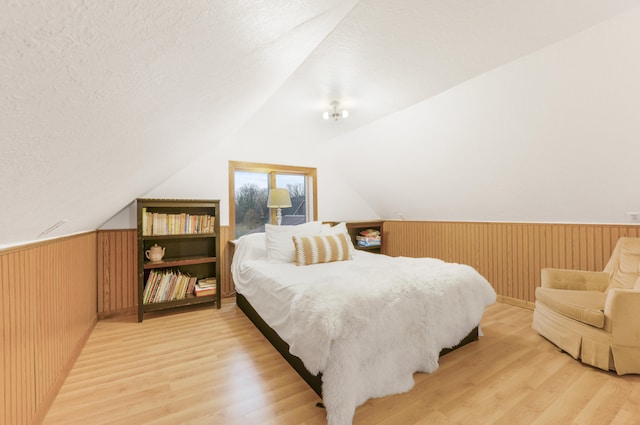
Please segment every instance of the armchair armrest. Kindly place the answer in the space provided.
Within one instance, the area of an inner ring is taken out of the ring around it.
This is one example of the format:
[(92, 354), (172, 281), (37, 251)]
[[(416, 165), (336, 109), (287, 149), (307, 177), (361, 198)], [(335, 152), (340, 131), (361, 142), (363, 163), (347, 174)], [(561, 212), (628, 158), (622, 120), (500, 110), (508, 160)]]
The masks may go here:
[(638, 373), (640, 366), (640, 320), (638, 320), (638, 313), (640, 310), (640, 291), (629, 289), (611, 288), (608, 292), (605, 307), (605, 329), (610, 327), (611, 337), (611, 347), (615, 362), (616, 370), (618, 374), (632, 373)]
[(576, 270), (545, 268), (541, 272), (541, 286), (549, 288), (571, 290), (581, 290), (598, 291), (602, 292), (606, 290), (609, 284), (610, 274), (605, 272), (596, 272)]

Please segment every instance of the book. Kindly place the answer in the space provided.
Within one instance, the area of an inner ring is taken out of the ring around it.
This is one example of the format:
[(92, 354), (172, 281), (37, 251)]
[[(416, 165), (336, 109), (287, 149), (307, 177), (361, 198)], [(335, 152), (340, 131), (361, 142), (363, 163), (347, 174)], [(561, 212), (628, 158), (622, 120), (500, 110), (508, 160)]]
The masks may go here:
[(197, 281), (197, 277), (195, 276), (189, 276), (189, 279), (186, 291), (185, 290), (185, 295), (193, 295), (194, 293), (195, 285)]
[(215, 295), (216, 293), (216, 289), (215, 287), (206, 289), (198, 289), (197, 284), (196, 287), (194, 291), (194, 295), (197, 297), (201, 297), (211, 295)]
[(198, 284), (201, 286), (199, 287), (212, 287), (216, 286), (217, 281), (215, 277), (209, 277), (198, 280)]
[(209, 277), (209, 278), (199, 280), (194, 287), (194, 295), (197, 297), (209, 295), (215, 295), (217, 291), (217, 287), (216, 278)]
[(165, 273), (162, 278), (157, 292), (153, 302), (162, 302), (167, 300), (167, 293), (169, 289), (171, 282), (173, 278), (173, 273)]
[(159, 274), (154, 271), (152, 271), (149, 275), (144, 289), (143, 296), (143, 303), (145, 304), (149, 303), (149, 300), (157, 283), (157, 279), (158, 275)]

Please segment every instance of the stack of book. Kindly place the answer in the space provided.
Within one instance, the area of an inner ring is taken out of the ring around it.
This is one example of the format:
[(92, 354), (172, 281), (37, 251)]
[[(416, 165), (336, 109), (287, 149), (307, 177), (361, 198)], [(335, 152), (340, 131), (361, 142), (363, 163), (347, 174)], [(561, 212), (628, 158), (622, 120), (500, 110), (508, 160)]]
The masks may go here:
[(145, 304), (162, 302), (185, 299), (188, 294), (193, 294), (196, 286), (197, 277), (184, 274), (178, 271), (160, 271), (152, 270), (149, 275), (143, 293), (143, 303)]
[(194, 292), (194, 296), (198, 297), (210, 295), (215, 295), (217, 288), (217, 282), (215, 277), (210, 277), (203, 279), (199, 280), (195, 285)]

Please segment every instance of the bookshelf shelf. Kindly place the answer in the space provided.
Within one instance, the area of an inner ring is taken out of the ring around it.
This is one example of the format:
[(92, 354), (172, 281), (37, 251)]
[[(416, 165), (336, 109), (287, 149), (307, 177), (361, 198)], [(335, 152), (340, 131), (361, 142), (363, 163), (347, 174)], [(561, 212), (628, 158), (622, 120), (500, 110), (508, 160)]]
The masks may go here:
[[(137, 207), (138, 262), (138, 321), (142, 322), (145, 312), (169, 309), (198, 304), (210, 304), (220, 308), (219, 264), (217, 258), (220, 252), (219, 240), (216, 236), (219, 232), (219, 200), (209, 200), (144, 199), (136, 199)], [(193, 283), (212, 278), (215, 283), (215, 295), (195, 296), (193, 292)], [(155, 260), (153, 253), (160, 251), (164, 253), (161, 261), (150, 261), (146, 254)]]
[(189, 265), (201, 264), (212, 263), (217, 261), (217, 257), (197, 257), (193, 258), (167, 258), (162, 261), (158, 262), (144, 262), (144, 269), (150, 269), (165, 268), (182, 266)]
[(170, 308), (185, 306), (204, 303), (212, 303), (216, 301), (216, 295), (211, 295), (199, 297), (192, 295), (188, 295), (185, 299), (153, 303), (143, 304), (144, 312), (164, 310)]

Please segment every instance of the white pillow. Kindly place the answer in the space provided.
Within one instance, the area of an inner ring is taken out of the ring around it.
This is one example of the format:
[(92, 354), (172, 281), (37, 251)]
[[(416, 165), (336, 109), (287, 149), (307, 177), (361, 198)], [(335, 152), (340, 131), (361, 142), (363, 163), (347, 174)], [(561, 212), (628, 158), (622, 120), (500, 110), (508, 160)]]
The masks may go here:
[(243, 259), (246, 260), (251, 260), (258, 259), (262, 260), (267, 258), (265, 238), (265, 233), (253, 233), (251, 234), (244, 235), (235, 241), (236, 249), (235, 247), (234, 259), (242, 253)]
[(346, 222), (342, 222), (333, 226), (323, 225), (321, 233), (323, 235), (333, 235), (341, 233), (347, 234), (347, 239), (349, 247), (349, 254), (351, 258), (356, 250), (354, 246), (350, 236), (347, 229)]
[(320, 233), (322, 228), (322, 223), (318, 221), (292, 226), (282, 226), (265, 224), (266, 247), (267, 251), (267, 259), (269, 263), (291, 263), (295, 261), (295, 247), (292, 238), (295, 235), (302, 236), (315, 235)]
[(330, 235), (340, 233), (347, 233), (348, 235), (348, 231), (346, 226), (346, 222), (342, 222), (332, 226), (328, 224), (324, 224), (322, 227), (321, 233), (325, 235)]

